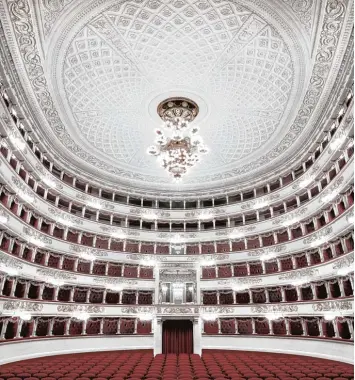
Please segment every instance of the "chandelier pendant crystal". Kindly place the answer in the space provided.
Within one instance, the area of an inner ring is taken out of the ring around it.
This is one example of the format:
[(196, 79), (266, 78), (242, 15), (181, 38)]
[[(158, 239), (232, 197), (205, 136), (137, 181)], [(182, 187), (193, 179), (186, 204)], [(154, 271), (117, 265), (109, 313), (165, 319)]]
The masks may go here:
[(187, 173), (188, 169), (192, 167), (200, 161), (201, 155), (206, 154), (208, 151), (201, 138), (198, 134), (199, 130), (198, 126), (191, 126), (190, 122), (194, 120), (198, 113), (198, 107), (196, 103), (186, 98), (169, 98), (158, 105), (158, 113), (164, 123), (162, 127), (166, 130), (166, 134), (162, 129), (155, 129), (156, 136), (155, 145), (150, 146), (147, 151), (149, 155), (157, 156), (159, 162), (164, 169), (178, 182)]

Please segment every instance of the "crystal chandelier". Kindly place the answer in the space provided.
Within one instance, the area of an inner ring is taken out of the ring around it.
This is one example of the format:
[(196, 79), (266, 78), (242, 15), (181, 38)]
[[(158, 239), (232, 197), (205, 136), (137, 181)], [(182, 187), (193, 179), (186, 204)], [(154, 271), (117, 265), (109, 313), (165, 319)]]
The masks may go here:
[(155, 129), (156, 136), (155, 145), (148, 147), (148, 154), (152, 155), (157, 157), (161, 165), (175, 180), (179, 180), (187, 173), (188, 169), (194, 166), (200, 159), (201, 155), (206, 154), (207, 150), (202, 139), (198, 134), (199, 128), (190, 124), (198, 114), (199, 109), (196, 103), (191, 100), (186, 98), (170, 98), (160, 103), (158, 107), (158, 114), (164, 123), (165, 135), (162, 129)]

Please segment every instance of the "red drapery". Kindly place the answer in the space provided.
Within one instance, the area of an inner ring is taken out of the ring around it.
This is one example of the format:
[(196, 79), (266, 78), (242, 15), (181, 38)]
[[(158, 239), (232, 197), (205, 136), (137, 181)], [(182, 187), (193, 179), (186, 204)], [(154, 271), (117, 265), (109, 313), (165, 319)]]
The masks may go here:
[(169, 320), (163, 322), (163, 329), (162, 340), (163, 338), (162, 350), (164, 354), (172, 353), (177, 354), (185, 353), (188, 354), (193, 354), (193, 325), (191, 321), (185, 320)]

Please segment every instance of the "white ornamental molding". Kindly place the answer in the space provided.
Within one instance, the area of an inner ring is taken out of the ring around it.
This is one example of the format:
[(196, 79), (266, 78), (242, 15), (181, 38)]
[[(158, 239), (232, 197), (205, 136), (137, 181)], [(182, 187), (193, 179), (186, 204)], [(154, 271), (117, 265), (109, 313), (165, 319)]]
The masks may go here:
[(49, 206), (48, 210), (51, 215), (55, 220), (58, 224), (67, 226), (76, 225), (83, 225), (83, 221), (81, 218), (77, 217), (74, 216), (64, 212), (62, 212), (55, 208)]
[(36, 244), (40, 243), (47, 244), (52, 244), (52, 239), (49, 238), (39, 232), (35, 231), (28, 227), (23, 227), (23, 233), (25, 234), (27, 241), (28, 239), (30, 243)]
[(81, 312), (99, 314), (105, 312), (105, 308), (100, 306), (92, 305), (58, 305), (57, 307), (57, 311), (66, 313)]
[(115, 228), (104, 226), (99, 226), (99, 228), (107, 234), (112, 235), (115, 239), (117, 236), (117, 239), (123, 239), (128, 236), (138, 237), (141, 234), (137, 231), (133, 231), (128, 229)]
[(293, 224), (298, 223), (303, 216), (303, 215), (307, 213), (308, 208), (306, 207), (297, 210), (288, 214), (286, 214), (280, 217), (278, 217), (271, 223), (274, 225), (279, 225), (290, 226)]
[(348, 310), (352, 310), (353, 308), (353, 303), (349, 301), (328, 301), (326, 302), (319, 302), (312, 304), (312, 309), (317, 312), (332, 311)]
[(153, 219), (151, 220), (158, 219), (170, 218), (172, 213), (164, 211), (155, 209), (149, 210), (137, 207), (138, 208), (133, 208), (129, 209), (129, 213), (132, 215), (139, 216), (146, 219)]
[(70, 251), (80, 254), (86, 254), (91, 255), (97, 257), (107, 257), (108, 255), (108, 253), (102, 250), (99, 250), (94, 248), (84, 247), (77, 245), (70, 245), (69, 248)]
[(217, 236), (227, 236), (232, 240), (236, 240), (242, 238), (246, 233), (254, 231), (256, 228), (256, 226), (252, 225), (248, 225), (250, 226), (246, 226), (235, 228), (231, 231), (218, 231), (214, 234)]
[(136, 261), (140, 261), (144, 266), (144, 264), (148, 266), (150, 265), (154, 265), (153, 263), (156, 261), (160, 262), (164, 262), (168, 261), (168, 257), (159, 255), (143, 254), (127, 254), (126, 257), (128, 259)]
[(330, 143), (328, 149), (328, 153), (329, 155), (338, 150), (339, 150), (340, 146), (349, 138), (347, 128), (350, 123), (350, 125), (354, 123), (353, 115), (351, 114), (350, 114), (342, 125), (342, 127), (337, 130), (336, 137), (335, 135), (336, 140)]
[(333, 227), (329, 226), (321, 230), (304, 239), (302, 243), (306, 245), (311, 244), (320, 244), (324, 243), (332, 232), (332, 228)]
[(69, 273), (52, 269), (36, 269), (36, 275), (41, 276), (41, 280), (43, 277), (48, 281), (55, 279), (54, 280), (76, 281), (78, 278), (76, 275)]
[(257, 199), (246, 203), (241, 206), (242, 211), (243, 210), (250, 209), (261, 209), (267, 207), (273, 202), (279, 199), (280, 198), (280, 194), (273, 194), (268, 196), (262, 197)]
[(204, 265), (208, 265), (208, 264), (210, 261), (212, 266), (215, 261), (217, 261), (228, 260), (230, 256), (229, 254), (206, 254), (195, 257), (193, 257), (191, 256), (186, 258), (188, 262), (189, 261), (198, 261), (204, 264)]
[(58, 180), (49, 172), (44, 169), (43, 165), (39, 164), (37, 164), (36, 163), (35, 168), (40, 174), (42, 178), (42, 180), (43, 185), (48, 186), (46, 187), (51, 187), (50, 185), (46, 185), (46, 183), (47, 182), (43, 181), (43, 178), (45, 178), (49, 179), (51, 183), (55, 183), (54, 184), (55, 189), (63, 190), (64, 188), (62, 183)]
[(79, 193), (80, 194), (76, 194), (75, 198), (86, 204), (86, 206), (93, 208), (99, 208), (97, 209), (104, 208), (110, 210), (114, 210), (114, 205), (108, 202), (101, 200), (98, 198), (96, 198), (89, 196), (88, 195)]
[(23, 268), (23, 264), (17, 260), (10, 257), (8, 255), (1, 252), (0, 253), (0, 263), (1, 265), (6, 267), (7, 268), (17, 269), (22, 270)]
[(337, 270), (339, 269), (353, 267), (354, 261), (354, 253), (352, 252), (353, 253), (349, 254), (345, 257), (340, 259), (334, 264), (332, 268), (335, 270)]
[(188, 270), (188, 273), (173, 273), (169, 270), (161, 270), (159, 274), (159, 277), (160, 281), (179, 282), (195, 282), (196, 280), (196, 271), (192, 270)]
[(191, 306), (192, 307), (186, 306), (168, 306), (164, 307), (157, 307), (157, 314), (181, 314), (185, 315), (192, 314), (197, 314), (199, 313), (199, 309), (200, 308)]
[(255, 257), (266, 256), (264, 257), (270, 256), (270, 257), (275, 255), (275, 256), (282, 252), (286, 251), (286, 245), (277, 245), (274, 247), (258, 249), (254, 251), (249, 251), (248, 254), (249, 257)]
[(311, 282), (314, 277), (319, 276), (319, 269), (306, 268), (304, 269), (298, 270), (286, 273), (278, 277), (279, 280), (302, 280), (306, 277)]
[(259, 306), (254, 306), (251, 308), (251, 312), (254, 313), (281, 313), (294, 312), (298, 312), (298, 306), (296, 305), (269, 305), (271, 306), (257, 305)]
[(321, 203), (327, 203), (333, 199), (338, 195), (339, 190), (342, 186), (344, 181), (344, 176), (342, 176), (338, 178), (323, 192), (322, 191), (321, 197), (320, 197), (318, 202)]
[(16, 190), (16, 195), (17, 195), (24, 200), (23, 201), (35, 204), (37, 203), (37, 200), (33, 193), (30, 189), (27, 184), (26, 184), (17, 177), (13, 176), (12, 177), (12, 181), (15, 186)]
[(114, 278), (94, 277), (93, 280), (93, 282), (101, 285), (108, 286), (118, 286), (122, 285), (133, 286), (138, 284), (138, 281), (134, 280), (123, 279), (123, 278), (118, 279)]
[(204, 306), (199, 308), (202, 313), (221, 314), (230, 314), (235, 312), (235, 309), (231, 307), (212, 306)]
[(185, 212), (184, 216), (187, 218), (206, 219), (206, 220), (211, 219), (218, 216), (222, 216), (226, 214), (227, 213), (226, 209), (215, 208), (215, 209), (198, 210)]
[(4, 311), (5, 310), (16, 310), (21, 311), (38, 312), (43, 310), (43, 304), (42, 304), (38, 302), (16, 301), (6, 301), (3, 306)]
[(0, 223), (3, 224), (7, 224), (9, 221), (9, 216), (7, 212), (3, 210), (0, 210)]
[(185, 240), (183, 239), (192, 239), (197, 237), (197, 234), (195, 233), (186, 233), (183, 235), (178, 233), (162, 232), (157, 234), (158, 238), (162, 239), (166, 239), (169, 240), (174, 243), (181, 243)]
[(307, 172), (298, 179), (295, 181), (297, 182), (292, 185), (292, 189), (303, 189), (308, 187), (308, 186), (313, 184), (313, 182), (321, 168), (320, 166), (316, 164), (317, 165), (313, 165), (309, 172)]
[(150, 306), (131, 306), (129, 307), (122, 307), (121, 310), (122, 313), (131, 314), (149, 314), (155, 311), (155, 307), (154, 306), (148, 307)]
[(262, 278), (260, 277), (247, 277), (245, 278), (234, 279), (228, 280), (224, 280), (218, 281), (218, 285), (237, 286), (250, 286), (254, 285), (259, 284), (262, 282)]

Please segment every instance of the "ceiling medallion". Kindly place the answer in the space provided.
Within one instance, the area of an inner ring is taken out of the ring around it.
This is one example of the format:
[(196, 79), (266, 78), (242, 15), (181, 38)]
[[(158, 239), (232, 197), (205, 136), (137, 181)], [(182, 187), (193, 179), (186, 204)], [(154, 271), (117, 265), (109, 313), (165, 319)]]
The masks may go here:
[(204, 146), (202, 138), (197, 134), (200, 129), (196, 126), (189, 125), (196, 117), (199, 111), (198, 105), (190, 99), (181, 97), (172, 97), (161, 102), (158, 106), (157, 110), (158, 114), (164, 123), (163, 127), (167, 132), (166, 136), (162, 129), (155, 129), (156, 137), (155, 144), (148, 148), (148, 154), (157, 156), (159, 162), (164, 169), (177, 181), (181, 180), (183, 175), (200, 160), (200, 156), (207, 153), (207, 148)]

